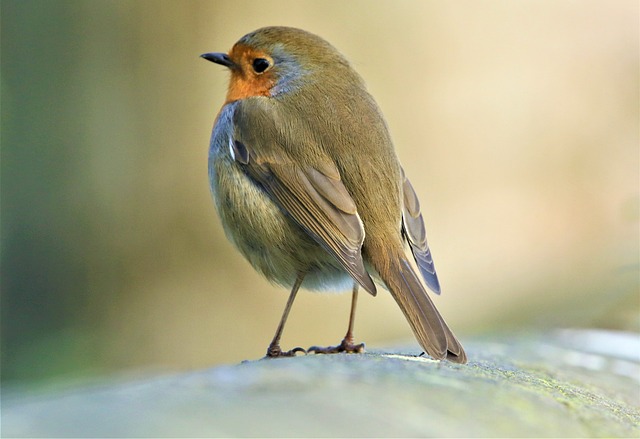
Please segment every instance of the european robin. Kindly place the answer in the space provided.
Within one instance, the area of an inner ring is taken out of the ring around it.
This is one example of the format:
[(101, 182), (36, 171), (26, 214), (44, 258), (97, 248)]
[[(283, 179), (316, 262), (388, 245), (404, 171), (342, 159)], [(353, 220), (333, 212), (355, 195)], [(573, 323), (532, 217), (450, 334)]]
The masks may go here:
[(364, 345), (354, 343), (353, 326), (359, 286), (375, 297), (377, 289), (374, 279), (388, 289), (404, 314), (422, 348), (433, 358), (466, 363), (465, 351), (437, 310), (408, 259), (404, 249), (407, 242), (427, 287), (439, 295), (440, 287), (428, 244), (418, 199), (397, 158), (385, 120), (361, 78), (344, 57), (324, 39), (302, 30), (285, 27), (264, 27), (242, 37), (228, 53), (205, 53), (202, 58), (229, 68), (231, 76), (226, 99), (213, 126), (209, 154), (209, 178), (214, 200), (226, 234), (253, 267), (271, 281), (292, 288), (282, 318), (267, 352), (268, 357), (290, 356), (306, 351), (300, 347), (284, 352), (280, 347), (280, 336), (300, 285), (313, 290), (341, 290), (352, 286), (352, 302), (348, 330), (342, 344), (332, 347), (311, 347), (307, 351), (317, 353), (362, 352)]

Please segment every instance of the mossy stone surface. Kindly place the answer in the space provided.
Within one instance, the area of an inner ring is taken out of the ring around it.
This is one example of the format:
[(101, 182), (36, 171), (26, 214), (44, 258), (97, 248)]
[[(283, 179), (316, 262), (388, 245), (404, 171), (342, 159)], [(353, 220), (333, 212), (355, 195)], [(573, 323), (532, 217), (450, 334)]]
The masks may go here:
[[(633, 355), (618, 357), (590, 352), (578, 346), (567, 346), (561, 337), (547, 336), (478, 339), (467, 344), (470, 361), (466, 366), (416, 356), (419, 351), (412, 347), (361, 354), (311, 355), (284, 359), (251, 361), (202, 371), (81, 387), (51, 394), (23, 396), (13, 391), (4, 398), (2, 409), (2, 436), (93, 437), (144, 436), (149, 437), (403, 437), (640, 437), (640, 376), (634, 376), (640, 366)], [(580, 364), (576, 353), (587, 356), (586, 364)]]

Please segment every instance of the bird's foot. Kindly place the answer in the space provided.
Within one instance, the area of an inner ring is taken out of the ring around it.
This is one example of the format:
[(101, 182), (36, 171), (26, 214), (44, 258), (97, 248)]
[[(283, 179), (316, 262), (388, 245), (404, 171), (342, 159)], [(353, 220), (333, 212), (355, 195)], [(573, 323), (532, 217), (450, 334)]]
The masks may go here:
[(352, 338), (351, 339), (345, 338), (339, 345), (326, 347), (313, 346), (307, 349), (307, 353), (323, 354), (346, 353), (356, 354), (357, 353), (365, 353), (365, 347), (364, 343), (355, 344)]
[(296, 354), (300, 352), (306, 355), (307, 351), (301, 347), (297, 347), (288, 351), (283, 351), (279, 345), (270, 345), (267, 351), (266, 358), (292, 357), (296, 356)]

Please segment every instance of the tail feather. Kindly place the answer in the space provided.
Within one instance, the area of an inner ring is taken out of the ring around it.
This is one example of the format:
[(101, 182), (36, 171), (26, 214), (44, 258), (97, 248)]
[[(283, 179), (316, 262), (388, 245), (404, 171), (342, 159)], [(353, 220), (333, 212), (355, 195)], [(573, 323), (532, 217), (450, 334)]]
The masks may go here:
[(402, 255), (389, 265), (383, 266), (379, 274), (406, 317), (417, 339), (426, 353), (436, 359), (445, 359), (458, 363), (467, 363), (467, 358), (463, 347), (449, 328), (431, 300), (422, 284), (407, 259)]

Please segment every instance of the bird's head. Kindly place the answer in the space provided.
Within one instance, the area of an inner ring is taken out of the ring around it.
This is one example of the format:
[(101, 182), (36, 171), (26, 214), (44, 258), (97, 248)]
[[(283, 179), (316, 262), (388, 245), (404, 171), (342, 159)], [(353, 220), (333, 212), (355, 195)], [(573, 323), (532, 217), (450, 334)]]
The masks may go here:
[(292, 91), (319, 78), (329, 81), (333, 78), (344, 79), (340, 71), (346, 69), (351, 70), (347, 61), (336, 49), (323, 39), (313, 34), (299, 29), (287, 27), (265, 27), (248, 34), (241, 38), (228, 53), (204, 53), (201, 57), (212, 62), (225, 66), (230, 70), (231, 75), (226, 103), (254, 96), (274, 96)]

